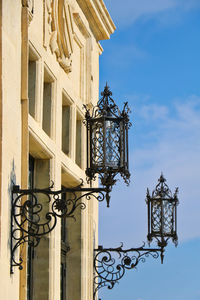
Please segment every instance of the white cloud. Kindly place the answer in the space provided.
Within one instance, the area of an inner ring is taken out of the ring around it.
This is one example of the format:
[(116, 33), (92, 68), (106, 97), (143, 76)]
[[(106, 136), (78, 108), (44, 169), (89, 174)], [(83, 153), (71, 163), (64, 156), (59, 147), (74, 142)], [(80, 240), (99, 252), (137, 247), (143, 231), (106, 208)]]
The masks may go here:
[(150, 115), (151, 117), (151, 122), (153, 118), (153, 120), (164, 119), (168, 116), (168, 108), (166, 106), (162, 106), (155, 104), (151, 105), (144, 105), (140, 111), (138, 113), (144, 118), (142, 119), (150, 120), (149, 117)]
[(177, 0), (177, 4), (178, 2), (179, 6), (182, 6), (184, 10), (188, 10), (193, 9), (199, 7), (200, 7), (200, 3), (199, 0), (189, 0), (191, 1), (185, 0), (183, 1), (179, 0), (179, 1)]
[(124, 1), (118, 0), (112, 1), (107, 0), (105, 2), (109, 9), (110, 9), (111, 13), (115, 19), (124, 25), (124, 24), (131, 23), (143, 16), (145, 16), (161, 12), (167, 10), (176, 6), (176, 1), (174, 0), (156, 0), (152, 1), (146, 0), (128, 0)]
[(149, 1), (151, 0), (127, 0), (123, 1), (119, 0), (104, 0), (105, 3), (111, 15), (114, 19), (115, 22), (121, 26), (125, 26), (130, 25), (139, 19), (144, 17), (149, 18), (156, 17), (165, 12), (168, 12), (177, 9), (180, 11), (187, 11), (195, 8), (200, 6), (199, 0), (155, 0)]

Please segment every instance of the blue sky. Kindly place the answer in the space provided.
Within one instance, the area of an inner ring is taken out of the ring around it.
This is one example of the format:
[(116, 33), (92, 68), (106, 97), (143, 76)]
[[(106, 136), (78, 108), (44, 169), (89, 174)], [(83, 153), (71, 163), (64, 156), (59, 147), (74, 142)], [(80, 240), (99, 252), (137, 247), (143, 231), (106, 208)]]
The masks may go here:
[(112, 291), (103, 289), (99, 296), (104, 300), (184, 300), (188, 299), (195, 300), (200, 299), (200, 278), (199, 274), (200, 264), (200, 184), (200, 83), (200, 0), (104, 0), (106, 5), (115, 23), (117, 28), (110, 40), (100, 42), (105, 50), (100, 58), (100, 91), (107, 81), (113, 93), (113, 99), (122, 107), (124, 101), (128, 101), (132, 111), (131, 120), (133, 124), (129, 137), (130, 145), (129, 149), (130, 157), (131, 184), (127, 189), (122, 180), (114, 187), (111, 197), (111, 206), (108, 210), (105, 203), (100, 203), (99, 243), (107, 247), (117, 247), (123, 240), (125, 248), (139, 246), (146, 240), (147, 228), (147, 217), (145, 199), (146, 190), (147, 186), (152, 190), (155, 186), (162, 170), (172, 191), (178, 186), (179, 190), (178, 225), (179, 245), (176, 249), (172, 244), (166, 249), (164, 265), (160, 265), (159, 261), (147, 260), (145, 264), (139, 265), (137, 271), (129, 271), (120, 282)]

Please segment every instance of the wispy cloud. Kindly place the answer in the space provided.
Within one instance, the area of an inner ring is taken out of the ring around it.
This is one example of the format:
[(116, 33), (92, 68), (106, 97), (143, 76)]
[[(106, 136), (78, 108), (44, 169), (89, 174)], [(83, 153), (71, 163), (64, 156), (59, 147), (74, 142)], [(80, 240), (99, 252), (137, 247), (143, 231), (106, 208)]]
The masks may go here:
[[(172, 183), (180, 186), (180, 215), (179, 219), (181, 231), (181, 239), (187, 239), (199, 236), (200, 221), (197, 212), (200, 208), (199, 194), (198, 190), (199, 182), (200, 156), (200, 97), (191, 96), (184, 101), (177, 101), (174, 105), (171, 110), (162, 106), (158, 106), (154, 104), (142, 107), (140, 115), (142, 121), (149, 125), (149, 129), (146, 133), (146, 143), (141, 149), (138, 145), (136, 150), (132, 153), (134, 166), (137, 170), (141, 179), (144, 175), (149, 178), (155, 178), (156, 175), (159, 176), (159, 172), (163, 171)], [(154, 142), (149, 144), (148, 139), (148, 135), (154, 138)]]
[(149, 121), (153, 119), (154, 120), (163, 120), (168, 117), (169, 110), (168, 109), (166, 106), (156, 105), (158, 104), (153, 104), (151, 105), (144, 105), (139, 112), (139, 115), (148, 122)]
[[(139, 245), (146, 238), (147, 228), (146, 205), (144, 200), (147, 186), (152, 190), (155, 186), (162, 170), (166, 177), (168, 185), (173, 191), (177, 185), (180, 190), (179, 194), (180, 204), (178, 210), (178, 228), (180, 241), (186, 240), (198, 237), (200, 236), (199, 230), (200, 226), (199, 211), (200, 211), (199, 190), (200, 150), (200, 97), (192, 96), (185, 99), (176, 99), (171, 107), (163, 106), (150, 102), (137, 107), (134, 114), (139, 116), (137, 122), (146, 129), (142, 131), (144, 136), (142, 144), (137, 143), (134, 149), (130, 149), (130, 165), (132, 176), (132, 183), (130, 187), (126, 189), (122, 184), (117, 186), (113, 191), (111, 200), (112, 210), (104, 210), (104, 223), (100, 227), (103, 233), (104, 239), (109, 244), (111, 239), (117, 243), (122, 240), (130, 246), (134, 244)], [(135, 134), (131, 138), (137, 139), (140, 133), (137, 128)], [(106, 224), (106, 218), (112, 219), (112, 223)], [(132, 237), (132, 228), (137, 228)], [(105, 234), (107, 227), (111, 229)], [(120, 216), (119, 219), (112, 216)], [(128, 228), (125, 232), (123, 228)], [(112, 237), (109, 235), (112, 231)]]
[(195, 8), (200, 6), (199, 0), (155, 0), (150, 1), (148, 0), (127, 0), (123, 1), (119, 0), (104, 0), (110, 12), (117, 24), (121, 26), (125, 26), (130, 25), (140, 18), (152, 18), (159, 17), (159, 15), (177, 9), (180, 11), (187, 11)]

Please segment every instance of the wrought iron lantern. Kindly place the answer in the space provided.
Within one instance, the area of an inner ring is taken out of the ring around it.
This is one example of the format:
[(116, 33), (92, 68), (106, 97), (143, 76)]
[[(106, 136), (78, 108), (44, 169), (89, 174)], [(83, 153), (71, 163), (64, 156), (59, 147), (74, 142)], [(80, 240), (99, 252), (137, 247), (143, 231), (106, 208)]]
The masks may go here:
[(86, 111), (85, 118), (87, 129), (87, 165), (86, 174), (89, 180), (90, 181), (94, 179), (96, 174), (99, 174), (101, 183), (104, 186), (112, 188), (116, 181), (115, 177), (119, 172), (128, 185), (130, 177), (128, 162), (128, 129), (130, 128), (131, 124), (129, 120), (129, 110), (127, 102), (125, 103), (122, 111), (121, 112), (111, 97), (112, 93), (106, 83), (106, 85), (103, 92), (101, 93), (102, 97), (94, 108), (93, 107), (92, 114), (86, 105), (85, 107)]
[(177, 187), (173, 195), (166, 182), (165, 184), (166, 180), (162, 174), (161, 175), (158, 181), (159, 182), (153, 191), (151, 196), (148, 188), (147, 193), (146, 200), (148, 208), (148, 234), (147, 238), (150, 244), (154, 238), (155, 238), (159, 247), (165, 247), (169, 239), (172, 239), (176, 246), (178, 240), (177, 233), (177, 211), (178, 199), (177, 197), (178, 189)]

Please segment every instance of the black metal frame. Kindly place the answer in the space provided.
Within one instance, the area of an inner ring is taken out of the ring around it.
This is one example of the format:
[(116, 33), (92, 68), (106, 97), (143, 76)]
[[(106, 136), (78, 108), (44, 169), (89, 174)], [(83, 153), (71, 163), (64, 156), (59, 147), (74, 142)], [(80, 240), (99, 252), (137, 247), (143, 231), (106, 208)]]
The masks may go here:
[(95, 251), (94, 258), (94, 272), (95, 270), (94, 279), (94, 291), (93, 298), (94, 300), (97, 298), (97, 294), (98, 290), (106, 286), (108, 289), (112, 289), (119, 281), (125, 274), (126, 270), (130, 270), (135, 268), (141, 262), (145, 262), (147, 257), (151, 256), (156, 260), (159, 256), (159, 252), (161, 259), (161, 263), (163, 263), (164, 253), (164, 247), (156, 248), (145, 248), (145, 242), (141, 247), (135, 248), (123, 249), (123, 244), (117, 248), (104, 248), (101, 246), (94, 250)]
[[(23, 268), (23, 260), (21, 255), (18, 260), (15, 257), (18, 248), (25, 243), (27, 243), (32, 247), (37, 247), (41, 238), (51, 232), (55, 227), (57, 223), (57, 218), (71, 218), (75, 219), (74, 213), (76, 208), (85, 209), (86, 205), (80, 201), (84, 196), (86, 200), (90, 200), (92, 196), (99, 201), (103, 201), (105, 197), (108, 202), (111, 195), (109, 195), (110, 191), (109, 187), (103, 188), (83, 188), (81, 183), (80, 185), (70, 188), (63, 188), (57, 191), (52, 190), (53, 186), (45, 189), (22, 189), (17, 185), (13, 185), (12, 196), (11, 221), (11, 266), (10, 273), (13, 274), (13, 267), (18, 266), (21, 271)], [(70, 193), (71, 197), (63, 200), (62, 194), (65, 193)], [(48, 209), (40, 201), (41, 197), (46, 198), (45, 204), (47, 202)]]
[(119, 173), (122, 177), (128, 186), (130, 179), (128, 155), (128, 130), (131, 126), (129, 115), (130, 110), (127, 102), (125, 103), (122, 111), (120, 111), (114, 100), (111, 97), (112, 93), (106, 83), (106, 85), (103, 92), (101, 93), (102, 97), (98, 102), (96, 106), (91, 109), (86, 105), (84, 105), (85, 110), (86, 110), (84, 123), (85, 123), (87, 130), (87, 163), (86, 174), (89, 182), (94, 179), (98, 173), (102, 185), (112, 187), (116, 182), (115, 176)]
[(154, 190), (153, 190), (151, 196), (148, 188), (147, 191), (146, 201), (148, 208), (148, 233), (147, 238), (150, 244), (154, 238), (157, 242), (158, 246), (163, 247), (167, 245), (169, 239), (171, 239), (176, 246), (178, 241), (177, 230), (177, 206), (179, 202), (177, 197), (178, 191), (177, 187), (173, 195), (171, 191), (166, 183), (166, 179), (164, 177), (162, 173)]

